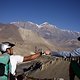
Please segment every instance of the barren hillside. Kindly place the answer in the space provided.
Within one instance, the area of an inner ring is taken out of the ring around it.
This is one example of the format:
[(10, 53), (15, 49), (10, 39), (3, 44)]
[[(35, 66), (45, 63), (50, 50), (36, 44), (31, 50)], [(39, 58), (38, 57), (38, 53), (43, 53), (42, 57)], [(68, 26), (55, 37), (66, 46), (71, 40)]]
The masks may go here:
[[(55, 46), (51, 44), (46, 40), (36, 33), (31, 31), (32, 30), (28, 30), (21, 28), (19, 28), (19, 32), (21, 36), (22, 40), (23, 38), (24, 44), (24, 46), (22, 43), (22, 47), (23, 46), (28, 50), (34, 51), (35, 47), (42, 48), (43, 50), (48, 49), (53, 49), (53, 47), (55, 51), (56, 50)], [(22, 49), (24, 50), (23, 47)]]
[(35, 47), (41, 48), (44, 49), (51, 49), (56, 50), (55, 46), (51, 44), (46, 40), (40, 36), (40, 35), (35, 32), (31, 31), (33, 30), (29, 30), (22, 28), (18, 28), (17, 26), (10, 24), (0, 24), (0, 42), (8, 41), (14, 43), (15, 43), (16, 46), (14, 48), (14, 52), (15, 54), (19, 54), (23, 55), (30, 54), (31, 51), (32, 53), (35, 49)]
[[(60, 58), (56, 59), (54, 59), (50, 57), (46, 56), (43, 56), (37, 60), (27, 63), (21, 64), (18, 65), (17, 69), (17, 73), (21, 74), (22, 73), (24, 68), (27, 68), (31, 65), (37, 61), (41, 61), (43, 64), (42, 63), (42, 68), (40, 69), (38, 69), (34, 71), (29, 73), (28, 71), (26, 72), (30, 74), (25, 74), (27, 75), (29, 79), (26, 80), (59, 80), (61, 78), (63, 80), (69, 80), (69, 66), (70, 62)], [(76, 76), (75, 79), (75, 80), (79, 80)]]

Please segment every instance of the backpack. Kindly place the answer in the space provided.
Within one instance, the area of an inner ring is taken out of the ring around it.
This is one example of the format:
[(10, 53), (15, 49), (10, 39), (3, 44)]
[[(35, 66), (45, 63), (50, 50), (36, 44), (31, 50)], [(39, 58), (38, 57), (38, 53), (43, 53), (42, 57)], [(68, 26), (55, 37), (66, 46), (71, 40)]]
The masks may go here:
[(10, 58), (9, 54), (5, 53), (7, 54), (2, 54), (0, 57), (0, 77), (4, 76), (8, 77), (8, 75), (10, 71)]

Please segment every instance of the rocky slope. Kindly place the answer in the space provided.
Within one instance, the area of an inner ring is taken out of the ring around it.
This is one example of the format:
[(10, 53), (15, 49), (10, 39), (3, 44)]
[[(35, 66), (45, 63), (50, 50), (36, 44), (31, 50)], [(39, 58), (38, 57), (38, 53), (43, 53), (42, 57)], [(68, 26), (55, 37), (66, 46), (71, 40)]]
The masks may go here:
[(46, 40), (40, 36), (40, 35), (35, 32), (31, 31), (33, 30), (29, 30), (22, 28), (20, 28), (12, 24), (0, 24), (0, 42), (7, 41), (8, 41), (12, 42), (16, 44), (16, 47), (14, 47), (15, 54), (19, 54), (23, 55), (27, 53), (29, 54), (30, 52), (35, 50), (35, 47), (46, 49), (47, 49), (50, 48), (48, 49), (54, 48), (54, 50), (56, 50), (55, 47)]
[[(52, 57), (48, 56), (45, 57), (43, 56), (37, 60), (27, 63), (19, 64), (17, 68), (17, 72), (18, 74), (22, 74), (23, 73), (23, 69), (26, 68), (27, 68), (34, 63), (36, 63), (36, 61), (40, 61), (44, 64), (42, 64), (42, 68), (39, 68), (35, 70), (30, 72), (31, 71), (27, 71), (26, 74), (27, 78), (26, 76), (27, 80), (69, 80), (69, 66), (70, 62), (67, 60), (66, 60), (59, 58), (55, 59), (57, 58), (53, 59)], [(80, 80), (76, 77), (75, 75), (75, 80)], [(25, 78), (24, 80), (26, 80)]]
[(36, 32), (51, 43), (52, 44), (56, 46), (58, 50), (72, 50), (78, 47), (80, 47), (80, 43), (77, 41), (77, 37), (79, 37), (80, 36), (80, 32), (75, 32), (67, 30), (64, 30), (60, 29), (54, 25), (52, 25), (47, 22), (44, 23), (39, 25), (28, 21), (29, 22), (15, 22), (11, 24), (13, 24), (20, 28), (21, 27), (25, 29), (32, 30), (34, 32)]

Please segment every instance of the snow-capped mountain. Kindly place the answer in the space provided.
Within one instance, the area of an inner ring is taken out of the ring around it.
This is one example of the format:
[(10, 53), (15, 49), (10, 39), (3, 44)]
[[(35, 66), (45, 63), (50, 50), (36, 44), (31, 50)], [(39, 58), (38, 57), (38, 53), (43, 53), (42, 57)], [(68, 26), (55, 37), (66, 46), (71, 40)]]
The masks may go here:
[[(53, 48), (53, 45), (55, 50), (56, 50), (54, 45), (50, 44), (47, 40), (43, 38), (38, 34), (35, 32), (32, 31), (36, 29), (35, 28), (34, 26), (33, 30), (29, 30), (33, 28), (25, 29), (25, 27), (18, 27), (12, 24), (0, 24), (0, 43), (3, 42), (8, 41), (6, 42), (11, 42), (17, 44), (15, 48), (16, 53), (20, 53), (18, 54), (22, 53), (21, 54), (23, 53), (24, 55), (25, 52), (30, 53), (29, 51), (34, 51), (35, 46), (40, 47), (44, 49), (47, 48), (51, 48), (49, 49)], [(31, 25), (31, 24), (32, 23), (28, 24)]]
[(77, 40), (77, 36), (78, 38), (80, 36), (80, 32), (72, 32), (74, 31), (60, 29), (54, 25), (50, 24), (47, 22), (45, 22), (39, 25), (31, 22), (30, 21), (26, 22), (15, 22), (11, 24), (13, 24), (20, 28), (20, 27), (25, 29), (32, 30), (34, 32), (36, 32), (44, 38), (49, 41), (51, 41), (49, 42), (59, 47), (61, 46), (62, 49), (62, 47), (65, 48), (66, 51), (67, 47), (72, 47), (69, 49), (73, 48), (72, 49), (80, 46)]

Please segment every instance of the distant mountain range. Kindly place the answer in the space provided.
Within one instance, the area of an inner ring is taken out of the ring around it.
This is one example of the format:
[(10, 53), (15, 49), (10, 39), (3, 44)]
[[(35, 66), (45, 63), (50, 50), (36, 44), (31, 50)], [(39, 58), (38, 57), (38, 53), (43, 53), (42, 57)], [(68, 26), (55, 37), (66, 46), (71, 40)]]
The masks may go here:
[(80, 35), (80, 32), (72, 32), (74, 31), (60, 29), (54, 25), (47, 23), (49, 22), (44, 22), (44, 23), (39, 25), (31, 22), (29, 21), (27, 22), (14, 22), (10, 23), (13, 24), (20, 28), (24, 28), (25, 29), (30, 30), (37, 33), (38, 34), (42, 37), (49, 41), (51, 44), (55, 45), (58, 49), (59, 50), (64, 50), (62, 49), (66, 50), (70, 50), (74, 49), (78, 47), (80, 47), (80, 42), (77, 41), (77, 39)]
[(34, 51), (35, 49), (35, 47), (45, 49), (50, 49), (54, 48), (52, 49), (56, 50), (54, 46), (55, 45), (50, 44), (48, 41), (43, 38), (38, 34), (37, 33), (32, 31), (33, 30), (26, 29), (19, 27), (16, 26), (12, 24), (0, 24), (0, 42), (8, 41), (12, 42), (16, 44), (16, 47), (14, 48), (15, 50), (14, 49), (15, 53), (23, 55), (25, 55), (26, 52), (28, 54)]
[(50, 49), (55, 51), (58, 50), (56, 51), (60, 50), (58, 51), (69, 50), (67, 51), (80, 47), (80, 42), (77, 41), (77, 37), (79, 37), (80, 36), (80, 32), (74, 32), (60, 29), (54, 25), (50, 24), (47, 22), (44, 23), (39, 25), (31, 22), (29, 21), (27, 22), (12, 22), (9, 24), (4, 24), (0, 23), (0, 42), (5, 41), (9, 41), (14, 43), (18, 45), (16, 46), (15, 50), (16, 52), (23, 55), (22, 53), (25, 53), (26, 51), (29, 52), (34, 50), (36, 46), (40, 48), (46, 49)]

